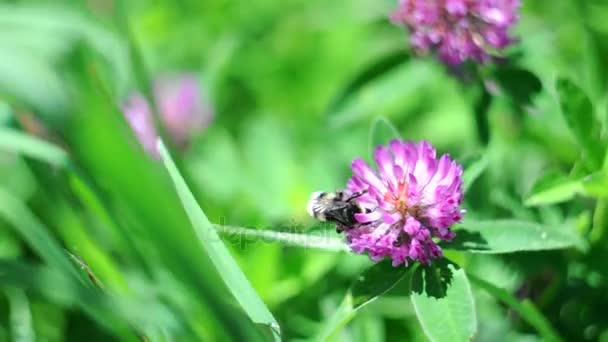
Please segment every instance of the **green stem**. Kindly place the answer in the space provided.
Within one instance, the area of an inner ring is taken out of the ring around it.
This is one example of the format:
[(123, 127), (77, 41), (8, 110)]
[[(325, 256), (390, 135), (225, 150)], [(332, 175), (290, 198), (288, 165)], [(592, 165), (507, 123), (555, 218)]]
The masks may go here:
[(227, 236), (233, 236), (235, 235), (240, 237), (255, 238), (265, 242), (278, 242), (287, 245), (297, 247), (317, 249), (328, 251), (334, 251), (338, 252), (350, 250), (343, 240), (338, 238), (328, 236), (324, 234), (318, 235), (305, 234), (281, 232), (269, 230), (262, 230), (240, 227), (222, 225), (218, 224), (214, 224), (213, 226), (219, 234)]

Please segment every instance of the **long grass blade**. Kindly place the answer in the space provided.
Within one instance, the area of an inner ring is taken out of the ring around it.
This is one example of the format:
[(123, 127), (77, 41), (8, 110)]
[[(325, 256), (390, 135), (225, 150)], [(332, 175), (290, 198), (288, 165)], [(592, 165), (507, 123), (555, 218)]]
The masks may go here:
[(280, 341), (280, 329), (277, 322), (239, 267), (218, 235), (213, 226), (197, 203), (169, 154), (163, 142), (159, 139), (157, 143), (159, 152), (166, 168), (174, 184), (179, 197), (192, 224), (200, 243), (206, 252), (228, 288), (253, 322), (270, 328), (276, 341)]

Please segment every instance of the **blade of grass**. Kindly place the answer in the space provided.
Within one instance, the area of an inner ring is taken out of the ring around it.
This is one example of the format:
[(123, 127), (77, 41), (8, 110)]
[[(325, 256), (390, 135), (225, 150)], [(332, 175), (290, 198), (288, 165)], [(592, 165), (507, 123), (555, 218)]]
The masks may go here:
[(0, 284), (24, 290), (28, 293), (34, 293), (37, 297), (42, 297), (56, 305), (67, 308), (77, 308), (81, 309), (110, 333), (114, 335), (117, 340), (136, 341), (136, 337), (133, 333), (130, 325), (126, 322), (134, 322), (139, 326), (154, 327), (161, 329), (174, 330), (178, 326), (175, 317), (163, 304), (149, 298), (144, 301), (113, 296), (102, 292), (95, 288), (85, 286), (80, 282), (53, 267), (29, 264), (17, 261), (0, 261)]
[(280, 341), (280, 328), (274, 317), (254, 289), (217, 234), (213, 226), (199, 206), (173, 161), (161, 139), (157, 140), (157, 146), (163, 162), (175, 186), (177, 193), (190, 220), (201, 245), (206, 252), (228, 288), (253, 322), (270, 327), (276, 341)]
[[(86, 262), (79, 257), (75, 255), (68, 251), (66, 251), (74, 263), (77, 265), (86, 273), (89, 280), (93, 286), (103, 292), (105, 291), (105, 287), (99, 278), (95, 274)], [(149, 340), (148, 338), (141, 330), (134, 326), (132, 326), (133, 331), (139, 340), (144, 342)]]
[(22, 201), (14, 196), (9, 192), (0, 187), (0, 217), (12, 226), (24, 239), (30, 246), (47, 264), (56, 268), (65, 274), (69, 274), (76, 279), (80, 279), (78, 272), (70, 262), (60, 246), (59, 242), (50, 234), (48, 229), (38, 220)]
[(6, 288), (5, 291), (9, 303), (10, 313), (10, 321), (12, 340), (18, 342), (26, 342), (35, 341), (35, 333), (33, 327), (32, 318), (29, 301), (24, 291), (20, 289), (12, 288)]
[(69, 162), (68, 155), (63, 149), (47, 142), (12, 129), (4, 128), (0, 128), (0, 150), (16, 153), (57, 166), (67, 166)]

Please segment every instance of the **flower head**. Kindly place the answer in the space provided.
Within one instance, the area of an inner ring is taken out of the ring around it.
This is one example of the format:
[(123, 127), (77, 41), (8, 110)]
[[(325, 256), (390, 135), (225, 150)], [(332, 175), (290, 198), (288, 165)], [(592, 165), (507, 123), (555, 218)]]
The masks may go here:
[(479, 62), (490, 61), (491, 49), (501, 50), (513, 41), (509, 36), (508, 31), (518, 20), (519, 16), (518, 11), (520, 4), (520, 0), (400, 0), (398, 9), (392, 14), (391, 18), (395, 23), (409, 27), (410, 33), (410, 41), (413, 48), (421, 53), (427, 53), (432, 50), (436, 50), (443, 61), (452, 65), (459, 64), (469, 59)]
[(365, 193), (357, 198), (358, 204), (365, 209), (363, 213), (354, 214), (358, 224), (345, 230), (348, 242), (352, 250), (357, 253), (367, 252), (372, 260), (377, 261), (385, 257), (391, 257), (394, 266), (416, 260), (426, 264), (432, 259), (442, 257), (442, 250), (434, 240), (451, 240), (455, 235), (450, 229), (453, 224), (460, 221), (464, 212), (459, 208), (463, 197), (462, 186), (462, 167), (446, 154), (437, 159), (435, 149), (426, 140), (417, 144), (409, 141), (393, 140), (386, 146), (377, 146), (374, 156), (378, 171), (374, 171), (361, 159), (357, 158), (352, 163), (353, 177), (348, 181), (347, 190), (352, 193)]
[[(198, 81), (193, 75), (187, 74), (179, 75), (165, 75), (158, 78), (153, 86), (153, 94), (162, 122), (171, 138), (175, 144), (182, 147), (186, 145), (192, 136), (206, 128), (213, 118), (213, 111), (201, 97), (201, 91)], [(156, 149), (156, 142), (157, 133), (155, 128), (151, 109), (149, 104), (141, 93), (133, 93), (122, 106), (123, 113), (145, 151), (157, 158), (159, 153)]]

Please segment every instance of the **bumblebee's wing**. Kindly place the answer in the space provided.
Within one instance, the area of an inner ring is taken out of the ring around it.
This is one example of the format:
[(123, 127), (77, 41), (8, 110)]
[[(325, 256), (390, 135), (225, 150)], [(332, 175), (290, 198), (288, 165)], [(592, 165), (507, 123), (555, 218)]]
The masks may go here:
[(325, 213), (329, 210), (333, 208), (335, 195), (320, 191), (319, 191), (312, 194), (307, 205), (307, 212), (313, 217), (321, 221), (325, 221), (326, 219)]

